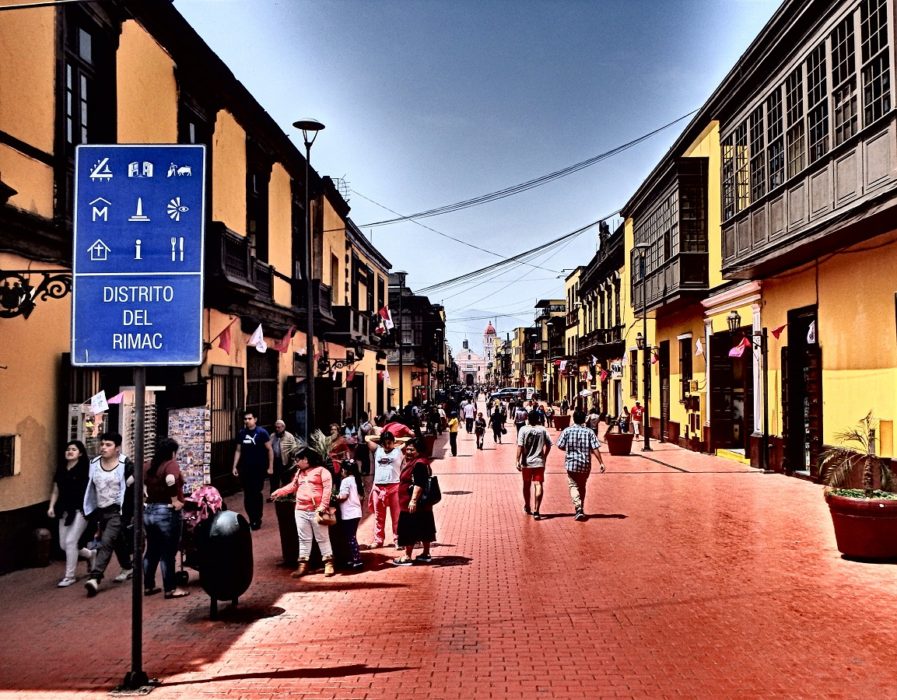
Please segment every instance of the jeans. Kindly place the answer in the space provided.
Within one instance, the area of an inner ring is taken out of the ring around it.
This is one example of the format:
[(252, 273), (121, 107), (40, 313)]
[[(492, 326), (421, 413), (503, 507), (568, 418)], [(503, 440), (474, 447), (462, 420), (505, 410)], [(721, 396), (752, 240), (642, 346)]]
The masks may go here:
[(80, 510), (75, 512), (74, 519), (70, 525), (65, 525), (66, 513), (62, 513), (59, 522), (59, 536), (60, 546), (66, 554), (65, 578), (74, 578), (79, 554), (88, 558), (90, 550), (78, 548), (78, 544), (89, 523)]
[(468, 434), (472, 433), (474, 424), (474, 419), (472, 418), (467, 418), (465, 419), (466, 425), (466, 431)]
[(329, 537), (329, 527), (318, 524), (315, 520), (315, 511), (309, 511), (295, 510), (295, 516), (299, 545), (299, 561), (308, 561), (311, 551), (312, 538), (316, 539), (323, 560), (332, 559), (332, 549)]
[(238, 472), (244, 495), (244, 506), (247, 518), (251, 524), (261, 523), (262, 519), (264, 504), (263, 488), (267, 475), (265, 468), (255, 468), (239, 467)]
[(450, 432), (449, 437), (451, 452), (452, 456), (457, 456), (457, 432)]
[(131, 558), (131, 548), (127, 541), (127, 530), (124, 526), (120, 510), (116, 504), (94, 511), (91, 516), (96, 522), (101, 531), (101, 541), (94, 567), (88, 577), (92, 579), (101, 580), (114, 551), (122, 569), (130, 569), (134, 567)]
[(360, 552), (357, 540), (357, 528), (361, 518), (352, 518), (354, 519), (341, 520), (339, 523), (348, 546), (351, 558), (347, 563), (350, 565), (360, 563), (361, 559)]
[(589, 477), (589, 473), (576, 472), (566, 471), (567, 476), (568, 486), (574, 508), (577, 512), (583, 511), (586, 494), (586, 484)]
[(144, 588), (155, 588), (155, 576), (157, 567), (161, 564), (163, 591), (168, 592), (176, 590), (176, 568), (175, 559), (180, 543), (182, 519), (181, 512), (165, 504), (149, 503), (145, 505), (144, 520), (146, 535), (146, 551), (143, 562), (144, 572)]

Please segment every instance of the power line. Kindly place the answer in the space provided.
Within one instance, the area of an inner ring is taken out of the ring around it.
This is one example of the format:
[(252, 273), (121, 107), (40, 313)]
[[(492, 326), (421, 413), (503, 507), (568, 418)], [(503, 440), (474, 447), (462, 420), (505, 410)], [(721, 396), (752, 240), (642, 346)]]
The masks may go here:
[[(493, 192), (472, 198), (426, 210), (409, 215), (400, 215), (395, 218), (368, 223), (363, 226), (369, 228), (411, 220), (433, 217), (502, 199), (520, 193), (574, 173), (631, 148), (675, 124), (695, 114), (698, 110), (696, 109), (662, 126), (640, 136), (635, 139), (585, 160), (545, 175)], [(365, 196), (355, 191), (360, 196)]]
[[(436, 234), (476, 250), (487, 253), (496, 257), (503, 258), (501, 254), (481, 247), (437, 230), (429, 226), (413, 220), (408, 219), (413, 223)], [(385, 210), (401, 216), (398, 212), (378, 202), (355, 190), (352, 190), (356, 195)], [(557, 272), (557, 271), (533, 265), (531, 267), (544, 270), (551, 272)], [(404, 220), (409, 217), (403, 217)]]

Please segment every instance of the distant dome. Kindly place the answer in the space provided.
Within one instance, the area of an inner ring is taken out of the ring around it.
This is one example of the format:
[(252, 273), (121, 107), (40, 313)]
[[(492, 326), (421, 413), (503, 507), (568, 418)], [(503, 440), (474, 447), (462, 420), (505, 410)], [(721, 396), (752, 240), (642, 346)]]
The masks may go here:
[(486, 329), (484, 333), (486, 335), (496, 335), (496, 331), (491, 322), (489, 322)]

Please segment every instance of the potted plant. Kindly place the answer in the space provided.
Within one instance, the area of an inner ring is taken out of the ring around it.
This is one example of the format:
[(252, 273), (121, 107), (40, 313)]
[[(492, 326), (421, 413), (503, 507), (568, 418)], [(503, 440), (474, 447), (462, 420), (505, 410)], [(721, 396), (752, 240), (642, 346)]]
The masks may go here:
[(822, 482), (826, 485), (825, 496), (832, 518), (838, 548), (845, 557), (863, 560), (897, 559), (897, 493), (891, 492), (893, 481), (888, 462), (874, 453), (875, 420), (871, 411), (856, 426), (835, 436), (841, 444), (827, 449), (820, 455), (819, 470)]
[(630, 454), (634, 435), (633, 433), (621, 431), (619, 425), (610, 425), (605, 433), (604, 440), (607, 445), (609, 454), (615, 456), (625, 456)]

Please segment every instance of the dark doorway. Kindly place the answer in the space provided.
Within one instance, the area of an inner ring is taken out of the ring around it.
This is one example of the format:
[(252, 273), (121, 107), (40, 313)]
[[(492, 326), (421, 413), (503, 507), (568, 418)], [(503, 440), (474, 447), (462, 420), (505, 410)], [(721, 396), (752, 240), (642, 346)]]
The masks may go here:
[(246, 408), (255, 412), (259, 425), (269, 429), (273, 429), (273, 423), (277, 420), (278, 368), (280, 353), (275, 350), (269, 350), (264, 353), (249, 349), (247, 353), (247, 399)]
[(211, 415), (211, 453), (210, 476), (212, 485), (225, 492), (233, 492), (235, 485), (231, 472), (237, 434), (242, 425), (242, 412), (244, 405), (244, 373), (242, 368), (217, 365), (213, 365), (210, 370), (211, 393), (210, 397)]
[(660, 432), (662, 440), (669, 440), (670, 400), (670, 348), (669, 341), (662, 341), (659, 346), (658, 356), (660, 391)]
[(821, 349), (818, 343), (817, 310), (814, 306), (788, 311), (788, 346), (782, 348), (782, 410), (783, 416), (784, 470), (788, 472), (799, 472), (818, 478), (817, 462), (822, 446), (822, 368)]
[(710, 370), (710, 452), (719, 449), (742, 450), (749, 456), (750, 436), (753, 431), (753, 390), (752, 353), (750, 348), (743, 348), (741, 356), (729, 357), (729, 352), (751, 332), (748, 327), (733, 332), (724, 331), (711, 335), (709, 352)]

